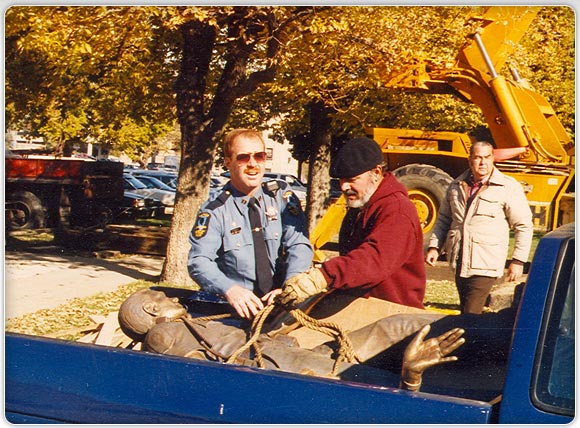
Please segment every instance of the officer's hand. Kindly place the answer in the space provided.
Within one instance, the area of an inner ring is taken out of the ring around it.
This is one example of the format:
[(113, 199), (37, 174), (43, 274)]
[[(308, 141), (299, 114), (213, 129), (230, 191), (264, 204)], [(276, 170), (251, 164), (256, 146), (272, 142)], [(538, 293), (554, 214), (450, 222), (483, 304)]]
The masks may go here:
[(430, 324), (423, 327), (416, 335), (407, 347), (404, 353), (401, 377), (401, 388), (414, 391), (418, 390), (421, 384), (423, 372), (430, 367), (443, 363), (457, 360), (457, 356), (447, 356), (461, 346), (466, 340), (462, 337), (464, 330), (459, 328), (455, 328), (448, 331), (437, 337), (424, 340), (430, 329)]
[(435, 248), (429, 248), (426, 255), (425, 259), (426, 263), (432, 266), (435, 266), (436, 261), (437, 261), (439, 254), (438, 250)]
[(327, 283), (322, 273), (319, 269), (313, 268), (309, 270), (309, 271), (295, 275), (288, 279), (284, 284), (281, 292), (277, 297), (277, 301), (286, 306), (295, 306), (301, 303), (311, 296), (318, 294), (327, 290)]
[(264, 308), (263, 302), (251, 291), (239, 285), (233, 285), (225, 294), (225, 296), (230, 305), (234, 308), (240, 317), (248, 319), (253, 318), (258, 312)]
[(265, 306), (269, 305), (274, 302), (276, 298), (282, 291), (281, 289), (274, 289), (262, 296), (261, 301), (265, 302)]

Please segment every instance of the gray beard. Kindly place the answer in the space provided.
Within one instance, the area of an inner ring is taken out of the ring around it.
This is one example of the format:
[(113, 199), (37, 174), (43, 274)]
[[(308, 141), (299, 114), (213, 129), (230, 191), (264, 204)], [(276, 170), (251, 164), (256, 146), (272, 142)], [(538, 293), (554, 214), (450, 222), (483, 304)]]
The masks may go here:
[(374, 193), (375, 189), (377, 188), (373, 186), (369, 186), (369, 187), (365, 193), (358, 199), (354, 200), (350, 200), (346, 199), (348, 207), (351, 208), (361, 208), (365, 206), (368, 202)]

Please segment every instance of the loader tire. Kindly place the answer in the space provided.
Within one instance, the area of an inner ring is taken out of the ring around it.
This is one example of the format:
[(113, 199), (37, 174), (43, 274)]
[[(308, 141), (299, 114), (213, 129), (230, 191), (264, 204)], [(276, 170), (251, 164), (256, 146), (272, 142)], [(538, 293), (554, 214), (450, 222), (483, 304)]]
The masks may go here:
[(447, 188), (453, 180), (447, 173), (440, 169), (430, 165), (418, 164), (411, 164), (396, 169), (393, 173), (406, 188), (409, 194), (410, 199), (416, 207), (423, 232), (424, 238), (428, 237), (435, 223), (441, 205), (445, 198)]

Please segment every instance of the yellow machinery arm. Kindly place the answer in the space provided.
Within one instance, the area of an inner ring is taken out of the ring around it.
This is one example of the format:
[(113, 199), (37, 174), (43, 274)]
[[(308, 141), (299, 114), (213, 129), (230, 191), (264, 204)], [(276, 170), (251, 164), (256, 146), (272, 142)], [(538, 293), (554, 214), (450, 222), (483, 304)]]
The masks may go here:
[(347, 205), (343, 195), (337, 201), (329, 207), (322, 220), (317, 223), (314, 229), (310, 234), (310, 240), (314, 249), (314, 255), (313, 259), (314, 263), (320, 263), (326, 260), (327, 256), (322, 249), (323, 246), (329, 242), (336, 240), (341, 226), (342, 221), (347, 211)]
[(519, 42), (542, 7), (495, 6), (487, 9), (483, 16), (473, 16), (468, 19), (467, 24), (477, 28), (473, 37), (477, 34), (487, 53), (485, 59), (476, 45), (469, 40), (458, 54), (456, 67), (462, 69), (472, 69), (486, 71), (490, 69), (501, 70), (507, 59), (514, 49), (514, 45)]
[(427, 59), (415, 59), (403, 72), (389, 77), (383, 86), (430, 93), (453, 93), (479, 106), (483, 113), (498, 149), (515, 149), (520, 161), (532, 163), (543, 162), (568, 165), (574, 152), (574, 145), (548, 101), (542, 96), (526, 86), (515, 69), (511, 70), (513, 79), (507, 79), (499, 74), (514, 46), (521, 38), (539, 11), (540, 7), (518, 6), (498, 6), (488, 8), (482, 16), (475, 16), (468, 19), (474, 30), (459, 53), (453, 67), (439, 68)]
[[(474, 103), (481, 109), (498, 149), (496, 153), (496, 161), (512, 159), (502, 163), (502, 171), (518, 180), (524, 187), (539, 230), (556, 227), (559, 221), (567, 222), (573, 220), (574, 204), (573, 194), (565, 193), (574, 179), (574, 145), (548, 101), (525, 84), (515, 69), (511, 69), (511, 79), (506, 79), (500, 74), (515, 46), (524, 35), (541, 8), (526, 6), (494, 6), (486, 9), (482, 16), (471, 16), (466, 22), (472, 32), (459, 52), (452, 66), (441, 67), (427, 58), (416, 58), (403, 65), (403, 70), (386, 77), (382, 86), (416, 92), (453, 94), (466, 101)], [(373, 128), (373, 137), (382, 147), (399, 178), (408, 188), (410, 198), (417, 208), (424, 233), (430, 232), (436, 218), (440, 201), (438, 196), (446, 180), (457, 174), (456, 168), (468, 166), (456, 160), (465, 160), (471, 143), (465, 134)], [(321, 249), (326, 243), (333, 241), (339, 231), (342, 219), (347, 209), (345, 200), (341, 197), (327, 212), (309, 235), (315, 250), (314, 263), (325, 261), (326, 255)], [(440, 151), (439, 140), (452, 143), (450, 150)], [(573, 214), (565, 219), (559, 215), (560, 211)], [(399, 150), (399, 141), (405, 141), (404, 148)]]

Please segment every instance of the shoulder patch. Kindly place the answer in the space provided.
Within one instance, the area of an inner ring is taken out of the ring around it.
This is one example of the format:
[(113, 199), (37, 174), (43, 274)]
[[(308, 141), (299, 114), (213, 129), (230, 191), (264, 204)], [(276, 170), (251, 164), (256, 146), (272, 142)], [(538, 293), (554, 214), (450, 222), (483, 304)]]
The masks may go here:
[(211, 214), (205, 211), (199, 213), (194, 227), (194, 231), (193, 236), (194, 234), (195, 239), (199, 239), (203, 237), (207, 234), (209, 222), (211, 218)]
[(300, 201), (298, 199), (295, 194), (291, 190), (287, 190), (284, 194), (283, 197), (286, 201), (287, 202), (286, 207), (291, 214), (295, 216), (299, 215), (301, 211)]

